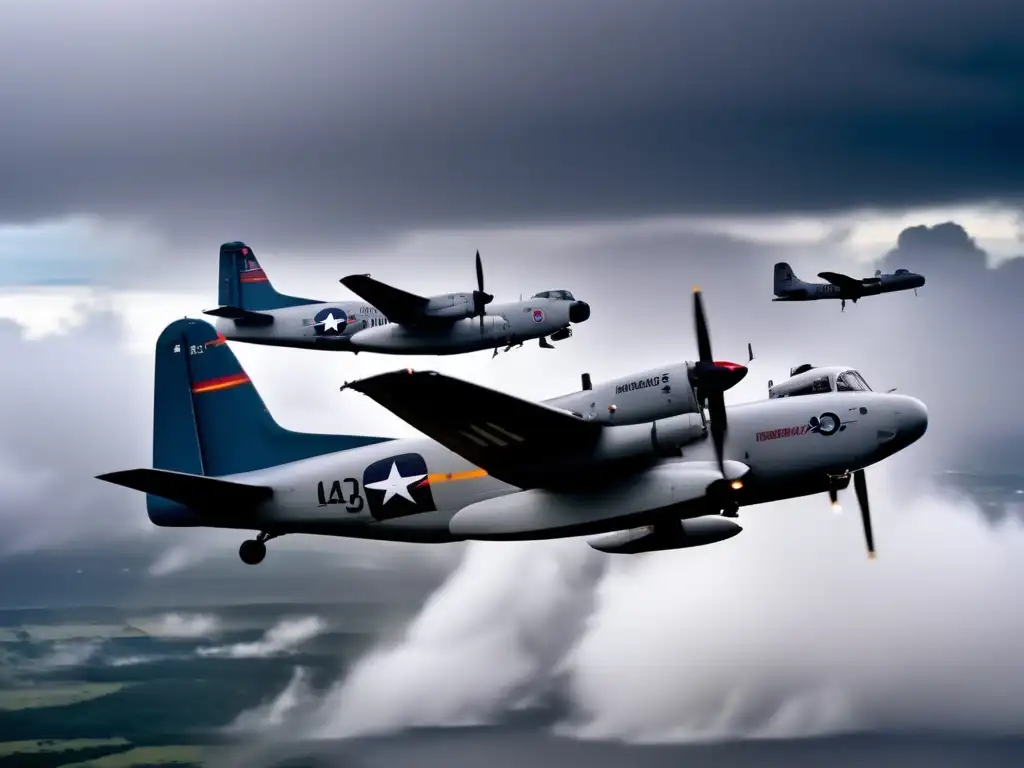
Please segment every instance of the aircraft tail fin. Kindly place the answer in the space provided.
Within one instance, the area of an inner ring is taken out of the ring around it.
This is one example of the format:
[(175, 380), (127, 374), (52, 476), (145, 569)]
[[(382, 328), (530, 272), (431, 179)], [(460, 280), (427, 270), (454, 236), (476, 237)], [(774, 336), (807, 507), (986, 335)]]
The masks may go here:
[[(164, 471), (161, 482), (167, 481), (166, 472), (213, 478), (255, 471), (316, 456), (382, 442), (390, 438), (348, 435), (295, 432), (281, 427), (269, 412), (257, 389), (221, 335), (206, 321), (186, 318), (172, 322), (163, 331), (156, 342), (153, 431), (153, 468)], [(147, 489), (150, 516), (153, 521), (165, 511), (166, 502)], [(180, 477), (172, 485), (183, 487)]]
[(774, 269), (774, 284), (773, 286), (775, 295), (783, 295), (787, 289), (800, 282), (789, 264), (785, 262), (780, 262), (775, 264)]
[(164, 329), (156, 344), (154, 399), (153, 467), (159, 469), (216, 477), (258, 470), (323, 454), (380, 442), (385, 438), (295, 432), (281, 427), (271, 415), (255, 386), (221, 335), (206, 321), (185, 318), (173, 322)]
[(278, 292), (274, 287), (251, 249), (243, 242), (235, 241), (222, 244), (220, 250), (218, 303), (222, 306), (245, 311), (258, 312), (293, 306), (298, 306), (319, 303), (317, 300), (286, 295)]

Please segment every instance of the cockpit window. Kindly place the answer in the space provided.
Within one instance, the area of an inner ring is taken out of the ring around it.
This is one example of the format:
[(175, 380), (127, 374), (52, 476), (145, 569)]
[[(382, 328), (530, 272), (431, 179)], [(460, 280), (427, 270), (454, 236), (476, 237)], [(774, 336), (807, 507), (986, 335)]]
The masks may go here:
[(532, 298), (545, 298), (566, 300), (570, 301), (574, 301), (573, 295), (568, 290), (553, 290), (549, 291), (546, 291), (535, 294)]
[(846, 392), (859, 391), (861, 388), (859, 383), (856, 379), (849, 371), (838, 375), (836, 381), (836, 392)]
[(904, 268), (899, 268), (901, 269), (896, 269), (894, 274), (900, 275), (903, 274), (908, 274), (909, 272), (910, 271)]
[(855, 376), (862, 386), (864, 391), (872, 391), (870, 387), (867, 383), (863, 376), (858, 373), (860, 372), (853, 371), (851, 375)]
[(837, 376), (836, 382), (836, 391), (842, 392), (861, 391), (871, 391), (861, 376), (856, 371), (847, 371)]
[(782, 394), (783, 397), (789, 397), (802, 396), (827, 392), (832, 391), (831, 382), (828, 375), (824, 375), (815, 379), (807, 384)]

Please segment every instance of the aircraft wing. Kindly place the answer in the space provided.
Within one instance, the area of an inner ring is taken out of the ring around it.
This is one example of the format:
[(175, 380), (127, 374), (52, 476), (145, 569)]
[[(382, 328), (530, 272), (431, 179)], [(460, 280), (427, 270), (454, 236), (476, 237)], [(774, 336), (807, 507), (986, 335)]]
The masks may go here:
[(826, 272), (817, 273), (819, 277), (840, 288), (850, 291), (855, 291), (863, 287), (864, 283), (861, 280), (850, 277), (841, 273), (831, 272)]
[(428, 299), (393, 287), (365, 275), (350, 275), (339, 280), (343, 285), (369, 303), (394, 322), (401, 324), (415, 324), (426, 319), (425, 310), (428, 304)]
[(498, 479), (521, 488), (548, 487), (557, 482), (559, 463), (576, 452), (592, 449), (600, 438), (602, 426), (556, 408), (524, 400), (432, 371), (418, 372), (402, 370), (374, 376), (345, 385), (366, 395), (423, 433)]

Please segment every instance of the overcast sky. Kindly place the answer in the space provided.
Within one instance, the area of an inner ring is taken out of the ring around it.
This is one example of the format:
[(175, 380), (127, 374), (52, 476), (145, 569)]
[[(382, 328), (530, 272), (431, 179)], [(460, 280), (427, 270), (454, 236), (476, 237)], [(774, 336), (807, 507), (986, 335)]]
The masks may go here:
[[(1020, 241), (1024, 113), (1024, 5), (1007, 0), (828, 3), (793, 0), (495, 2), (227, 2), (38, 2), (6, 10), (0, 42), (0, 128), (0, 354), (8, 365), (0, 383), (0, 551), (14, 564), (35, 553), (118, 553), (168, 593), (190, 595), (196, 581), (174, 579), (197, 570), (233, 579), (223, 599), (244, 599), (235, 532), (156, 530), (146, 519), (142, 495), (92, 480), (96, 473), (150, 464), (153, 341), (166, 322), (214, 305), (218, 243), (241, 238), (253, 247), (279, 290), (328, 299), (346, 295), (337, 278), (357, 270), (423, 294), (472, 289), (474, 250), (483, 254), (488, 288), (499, 299), (564, 287), (592, 304), (594, 316), (557, 349), (423, 359), (233, 347), (277, 419), (289, 428), (402, 436), (413, 430), (357, 394), (337, 392), (342, 381), (412, 364), (432, 367), (529, 398), (545, 398), (576, 389), (583, 370), (600, 379), (695, 356), (690, 286), (703, 286), (716, 357), (743, 361), (748, 340), (758, 356), (728, 402), (756, 399), (797, 364), (850, 364), (879, 391), (895, 387), (929, 404), (930, 430), (920, 443), (869, 472), (881, 560), (868, 567), (856, 514), (831, 515), (824, 497), (742, 512), (743, 535), (706, 549), (628, 560), (599, 557), (580, 542), (431, 547), (288, 537), (274, 542), (251, 587), (300, 572), (294, 554), (313, 548), (355, 570), (326, 576), (365, 590), (383, 569), (391, 581), (444, 582), (390, 656), (376, 655), (303, 716), (303, 726), (332, 736), (423, 722), (426, 697), (437, 724), (487, 718), (559, 679), (573, 702), (571, 733), (637, 739), (692, 738), (696, 733), (806, 733), (833, 728), (920, 725), (1022, 728), (1024, 676), (987, 661), (1019, 655), (1022, 625), (1006, 607), (1024, 572), (1020, 520), (998, 523), (974, 505), (935, 490), (926, 477), (952, 467), (1018, 469), (1024, 422), (1019, 400), (1024, 248)], [(807, 280), (825, 268), (863, 275), (905, 266), (928, 276), (920, 292), (865, 299), (841, 313), (836, 302), (771, 303), (772, 264), (781, 259)], [(465, 687), (449, 685), (453, 668), (472, 668)]]
[(1014, 0), (863, 0), (857, 3), (823, 3), (816, 0), (700, 0), (696, 2), (591, 0), (435, 0), (350, 0), (344, 3), (256, 0), (157, 0), (140, 5), (120, 0), (41, 0), (8, 9), (0, 37), (1, 80), (0, 168), (8, 181), (0, 194), (0, 221), (17, 222), (84, 211), (148, 222), (179, 244), (246, 237), (272, 247), (335, 246), (343, 240), (427, 227), (630, 216), (655, 213), (815, 211), (1020, 197), (1021, 145), (1024, 6)]

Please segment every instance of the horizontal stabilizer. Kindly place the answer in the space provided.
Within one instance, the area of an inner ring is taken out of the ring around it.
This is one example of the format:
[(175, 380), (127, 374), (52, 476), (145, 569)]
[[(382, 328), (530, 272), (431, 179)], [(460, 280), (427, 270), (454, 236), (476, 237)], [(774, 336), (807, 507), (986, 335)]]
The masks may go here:
[(257, 312), (243, 309), (233, 306), (222, 306), (209, 310), (203, 310), (204, 314), (224, 318), (244, 321), (248, 324), (255, 325), (268, 325), (272, 324), (274, 319), (272, 315), (261, 312)]
[(255, 507), (273, 497), (273, 491), (270, 487), (245, 484), (203, 476), (160, 469), (140, 468), (98, 475), (97, 479), (174, 501), (195, 510), (230, 510), (234, 512), (240, 509)]

